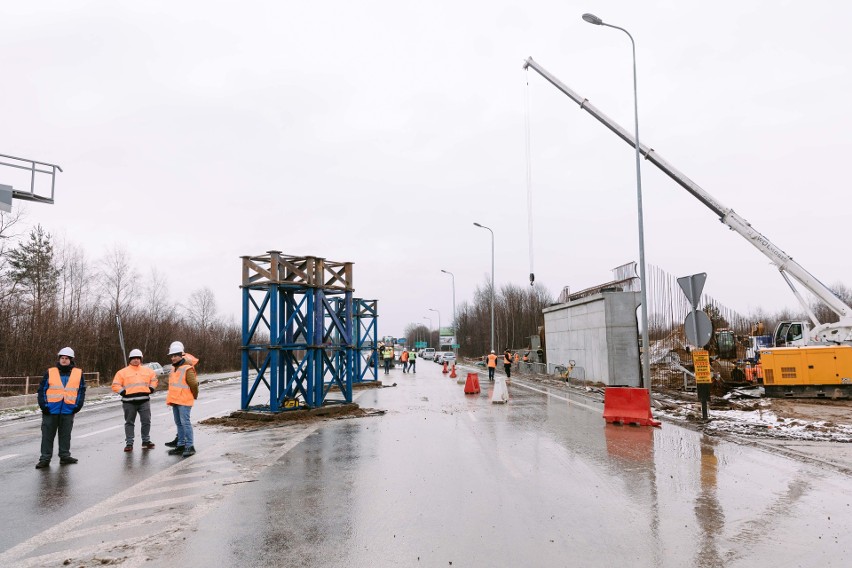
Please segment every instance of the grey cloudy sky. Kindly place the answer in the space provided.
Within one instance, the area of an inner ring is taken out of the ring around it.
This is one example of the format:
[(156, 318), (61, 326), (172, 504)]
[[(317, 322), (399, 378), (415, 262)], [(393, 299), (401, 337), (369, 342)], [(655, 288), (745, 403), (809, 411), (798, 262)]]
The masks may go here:
[[(496, 281), (526, 285), (529, 268), (525, 170), (525, 57), (531, 57), (632, 131), (632, 78), (629, 40), (619, 31), (586, 24), (579, 17), (587, 10), (632, 32), (638, 44), (640, 139), (745, 218), (824, 282), (852, 284), (852, 267), (845, 254), (849, 204), (847, 165), (851, 154), (849, 5), (840, 2), (740, 1), (397, 1), (254, 2), (174, 1), (1, 2), (0, 57), (3, 76), (0, 152), (61, 164), (56, 205), (28, 205), (28, 219), (83, 246), (94, 261), (110, 246), (125, 246), (144, 276), (153, 265), (168, 273), (172, 298), (181, 302), (197, 287), (213, 288), (222, 314), (239, 316), (240, 258), (273, 249), (355, 263), (356, 296), (380, 299), (380, 333), (395, 333), (439, 309), (445, 326), (452, 311), (450, 280), (440, 269), (454, 271), (458, 301), (466, 300), (490, 272), (490, 236), (472, 222), (491, 226), (496, 234)], [(530, 71), (531, 138), (536, 276), (556, 295), (566, 284), (577, 290), (610, 279), (610, 268), (638, 258), (633, 150)], [(795, 308), (794, 296), (765, 258), (718, 222), (711, 212), (646, 162), (643, 166), (647, 261), (677, 276), (707, 271), (707, 292), (735, 310)], [(0, 182), (15, 181), (5, 168)]]

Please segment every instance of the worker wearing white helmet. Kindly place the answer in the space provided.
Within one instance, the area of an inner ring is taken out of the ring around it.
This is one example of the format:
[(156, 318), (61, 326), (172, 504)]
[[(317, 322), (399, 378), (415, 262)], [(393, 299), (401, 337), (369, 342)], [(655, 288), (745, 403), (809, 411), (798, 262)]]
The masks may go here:
[(59, 441), (58, 454), (62, 465), (77, 463), (77, 459), (72, 457), (70, 451), (70, 439), (75, 415), (84, 405), (86, 386), (82, 376), (82, 371), (74, 365), (75, 352), (69, 347), (64, 347), (57, 353), (58, 361), (56, 366), (48, 369), (39, 385), (37, 399), (42, 412), (42, 434), (40, 458), (35, 467), (41, 469), (49, 466), (53, 453), (54, 440), (58, 431)]
[(166, 403), (172, 407), (175, 423), (177, 427), (177, 445), (167, 453), (171, 455), (181, 455), (185, 457), (190, 457), (196, 453), (190, 415), (195, 400), (198, 396), (198, 384), (196, 372), (192, 364), (186, 360), (183, 343), (176, 341), (170, 345), (169, 351), (172, 367), (172, 371), (169, 378), (169, 386)]
[(143, 353), (138, 349), (132, 349), (128, 356), (128, 365), (120, 370), (115, 374), (112, 386), (113, 391), (120, 394), (122, 400), (125, 422), (125, 443), (124, 452), (133, 451), (136, 416), (139, 415), (141, 423), (142, 450), (154, 449), (155, 445), (150, 438), (151, 418), (150, 395), (155, 392), (158, 385), (157, 373), (152, 369), (142, 365)]

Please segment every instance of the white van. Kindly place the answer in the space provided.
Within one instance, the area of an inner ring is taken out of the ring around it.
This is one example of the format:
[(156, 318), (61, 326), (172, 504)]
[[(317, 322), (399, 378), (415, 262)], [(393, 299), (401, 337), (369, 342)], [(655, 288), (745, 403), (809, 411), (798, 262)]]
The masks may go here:
[(422, 358), (425, 359), (434, 359), (435, 353), (435, 349), (433, 348), (425, 348), (423, 351)]

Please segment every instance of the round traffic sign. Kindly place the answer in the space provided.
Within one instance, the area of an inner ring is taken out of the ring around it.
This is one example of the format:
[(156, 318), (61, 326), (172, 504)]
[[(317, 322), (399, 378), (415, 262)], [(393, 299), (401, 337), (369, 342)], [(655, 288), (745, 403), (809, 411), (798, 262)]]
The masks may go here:
[(710, 340), (712, 333), (712, 323), (708, 315), (703, 311), (691, 311), (686, 317), (684, 324), (684, 330), (688, 341), (693, 345), (700, 348), (704, 347)]

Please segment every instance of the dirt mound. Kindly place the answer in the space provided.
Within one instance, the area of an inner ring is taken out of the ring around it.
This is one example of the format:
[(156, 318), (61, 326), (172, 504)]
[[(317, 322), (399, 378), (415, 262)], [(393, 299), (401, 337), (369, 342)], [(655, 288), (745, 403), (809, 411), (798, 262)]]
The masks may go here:
[(356, 404), (347, 404), (326, 406), (312, 409), (287, 410), (275, 413), (265, 410), (236, 411), (227, 416), (207, 418), (199, 423), (206, 425), (221, 426), (239, 429), (254, 429), (279, 426), (289, 423), (304, 422), (320, 420), (356, 418), (384, 415), (386, 411), (382, 410), (363, 408)]

